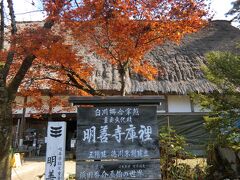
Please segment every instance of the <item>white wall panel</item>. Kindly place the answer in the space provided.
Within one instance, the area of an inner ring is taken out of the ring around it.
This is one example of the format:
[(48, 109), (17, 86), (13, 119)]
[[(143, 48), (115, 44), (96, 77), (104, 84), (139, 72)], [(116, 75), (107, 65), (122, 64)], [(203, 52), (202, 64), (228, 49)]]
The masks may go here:
[(171, 112), (191, 112), (191, 107), (190, 98), (188, 96), (178, 95), (169, 95), (168, 98), (168, 111)]

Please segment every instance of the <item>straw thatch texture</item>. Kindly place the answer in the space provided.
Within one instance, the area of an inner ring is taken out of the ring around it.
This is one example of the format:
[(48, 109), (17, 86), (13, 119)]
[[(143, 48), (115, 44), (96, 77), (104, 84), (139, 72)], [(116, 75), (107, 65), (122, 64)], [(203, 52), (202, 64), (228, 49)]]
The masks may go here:
[[(165, 45), (157, 47), (146, 55), (146, 58), (150, 59), (154, 65), (162, 67), (164, 72), (165, 72), (163, 76), (159, 76), (155, 81), (149, 81), (137, 75), (130, 72), (127, 78), (127, 94), (164, 94), (168, 93), (186, 94), (190, 92), (196, 92), (207, 93), (215, 90), (215, 86), (209, 82), (203, 77), (203, 73), (200, 69), (201, 64), (205, 62), (204, 54), (212, 50), (237, 52), (236, 43), (240, 41), (240, 30), (230, 25), (230, 22), (226, 21), (214, 21), (209, 23), (209, 25), (200, 31), (184, 38), (180, 45), (170, 43), (166, 43)], [(120, 88), (120, 80), (118, 71), (104, 61), (103, 61), (96, 55), (89, 55), (84, 57), (97, 69), (93, 73), (91, 80), (95, 87), (102, 90), (115, 94)]]
[[(158, 46), (146, 55), (146, 58), (151, 61), (153, 65), (162, 69), (165, 75), (159, 75), (155, 81), (149, 81), (140, 76), (129, 71), (128, 76), (126, 81), (127, 91), (128, 94), (185, 94), (192, 92), (208, 93), (217, 90), (215, 86), (204, 78), (202, 71), (200, 69), (201, 64), (205, 63), (205, 54), (210, 51), (230, 51), (235, 53), (239, 53), (239, 49), (236, 48), (236, 43), (240, 43), (240, 30), (232, 26), (229, 21), (211, 21), (208, 26), (196, 33), (186, 36), (179, 45), (168, 42), (162, 46)], [(74, 39), (66, 35), (66, 41), (69, 42), (74, 43), (74, 47), (80, 56), (84, 57), (86, 61), (92, 65), (95, 69), (92, 74), (91, 81), (92, 85), (97, 89), (105, 92), (109, 95), (114, 94), (118, 94), (121, 87), (119, 74), (118, 71), (105, 61), (104, 61), (94, 53), (88, 53), (87, 49), (74, 41)], [(17, 22), (20, 29), (26, 25), (35, 24), (42, 24), (42, 22)], [(54, 27), (58, 30), (57, 26)]]

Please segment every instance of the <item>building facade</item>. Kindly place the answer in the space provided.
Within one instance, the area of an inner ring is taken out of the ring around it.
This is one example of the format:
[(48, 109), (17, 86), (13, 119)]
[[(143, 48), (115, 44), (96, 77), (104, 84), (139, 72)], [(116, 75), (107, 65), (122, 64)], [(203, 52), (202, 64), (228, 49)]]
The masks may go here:
[[(127, 95), (140, 96), (161, 96), (164, 102), (158, 106), (158, 115), (159, 127), (166, 125), (174, 126), (178, 133), (185, 136), (192, 152), (199, 155), (203, 154), (204, 143), (207, 139), (207, 134), (204, 129), (204, 124), (203, 117), (207, 112), (207, 110), (202, 110), (200, 106), (192, 101), (189, 94), (194, 93), (210, 93), (214, 91), (218, 91), (214, 84), (206, 80), (201, 70), (201, 66), (206, 63), (205, 54), (211, 51), (226, 51), (237, 52), (236, 43), (240, 41), (240, 30), (234, 27), (227, 21), (212, 21), (209, 25), (198, 32), (185, 37), (179, 45), (171, 43), (167, 43), (161, 46), (158, 46), (145, 56), (154, 65), (162, 69), (164, 73), (158, 76), (155, 80), (149, 81), (142, 77), (134, 73), (129, 70), (127, 74), (126, 85)], [(46, 135), (47, 123), (49, 120), (56, 121), (62, 120), (67, 121), (67, 150), (70, 150), (71, 144), (71, 138), (74, 137), (76, 126), (76, 108), (66, 111), (60, 106), (51, 108), (45, 103), (45, 112), (40, 113), (40, 111), (30, 108), (19, 108), (14, 111), (16, 144), (19, 144), (19, 139), (24, 139), (24, 133), (36, 129), (41, 143)], [(119, 95), (121, 86), (120, 78), (118, 70), (99, 57), (95, 53), (87, 54), (83, 50), (79, 50), (79, 55), (82, 56), (94, 66), (94, 70), (91, 77), (91, 81), (94, 85), (95, 89), (103, 92), (107, 95)], [(32, 97), (25, 98), (20, 96), (16, 98), (16, 104), (21, 106), (24, 102), (32, 102)], [(56, 95), (63, 99), (68, 99), (69, 94), (64, 95)], [(42, 98), (47, 100), (51, 97), (43, 93)], [(42, 114), (37, 118), (33, 115)]]

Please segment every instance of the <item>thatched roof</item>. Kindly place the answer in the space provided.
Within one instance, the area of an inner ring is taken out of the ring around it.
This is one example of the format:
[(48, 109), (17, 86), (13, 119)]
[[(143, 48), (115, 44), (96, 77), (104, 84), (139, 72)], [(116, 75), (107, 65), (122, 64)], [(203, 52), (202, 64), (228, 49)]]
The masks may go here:
[[(162, 46), (158, 46), (146, 55), (146, 58), (151, 60), (154, 65), (163, 69), (165, 75), (160, 75), (155, 81), (149, 81), (137, 75), (130, 72), (126, 80), (127, 92), (129, 94), (186, 94), (190, 92), (195, 92), (206, 93), (214, 91), (217, 88), (211, 83), (205, 79), (201, 70), (200, 67), (205, 61), (205, 54), (210, 51), (230, 51), (235, 53), (239, 53), (239, 49), (236, 48), (236, 43), (240, 43), (240, 30), (232, 26), (229, 21), (220, 20), (210, 22), (208, 26), (196, 33), (186, 36), (179, 45), (171, 43), (167, 43)], [(95, 88), (103, 91), (107, 91), (108, 94), (118, 94), (121, 86), (120, 81), (120, 77), (118, 71), (105, 61), (103, 61), (96, 55), (87, 53), (86, 49), (78, 44), (74, 47), (78, 50), (78, 54), (82, 56), (96, 68), (90, 80)], [(22, 23), (18, 22), (18, 26), (24, 26), (28, 24), (33, 24), (33, 22), (24, 22)], [(40, 24), (43, 22), (35, 22), (34, 23)], [(71, 37), (69, 41), (72, 41)]]
[[(236, 43), (240, 41), (240, 30), (230, 25), (230, 22), (226, 21), (214, 21), (209, 23), (209, 25), (200, 31), (184, 38), (180, 45), (170, 43), (166, 43), (165, 45), (157, 47), (145, 56), (152, 60), (153, 64), (161, 66), (165, 72), (163, 76), (159, 76), (155, 81), (148, 81), (145, 79), (131, 73), (127, 79), (127, 93), (132, 94), (168, 94), (173, 93), (182, 94), (186, 94), (190, 92), (200, 92), (207, 93), (214, 90), (215, 86), (209, 82), (203, 77), (203, 73), (200, 69), (201, 64), (205, 62), (204, 54), (212, 50), (237, 52)], [(96, 88), (110, 92), (115, 93), (120, 90), (120, 78), (117, 70), (105, 62), (100, 60), (97, 56), (92, 55), (86, 57), (96, 68), (91, 80)]]

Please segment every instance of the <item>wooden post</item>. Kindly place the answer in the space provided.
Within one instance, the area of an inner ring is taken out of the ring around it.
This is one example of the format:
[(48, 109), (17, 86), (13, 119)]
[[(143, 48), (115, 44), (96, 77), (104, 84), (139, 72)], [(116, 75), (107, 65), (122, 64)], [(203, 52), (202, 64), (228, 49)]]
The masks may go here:
[(25, 133), (23, 133), (25, 129), (26, 125), (26, 119), (25, 114), (26, 116), (26, 106), (28, 97), (26, 96), (24, 96), (23, 109), (22, 113), (20, 126), (19, 133), (19, 146), (22, 146), (22, 142), (24, 137), (23, 138), (24, 134)]

